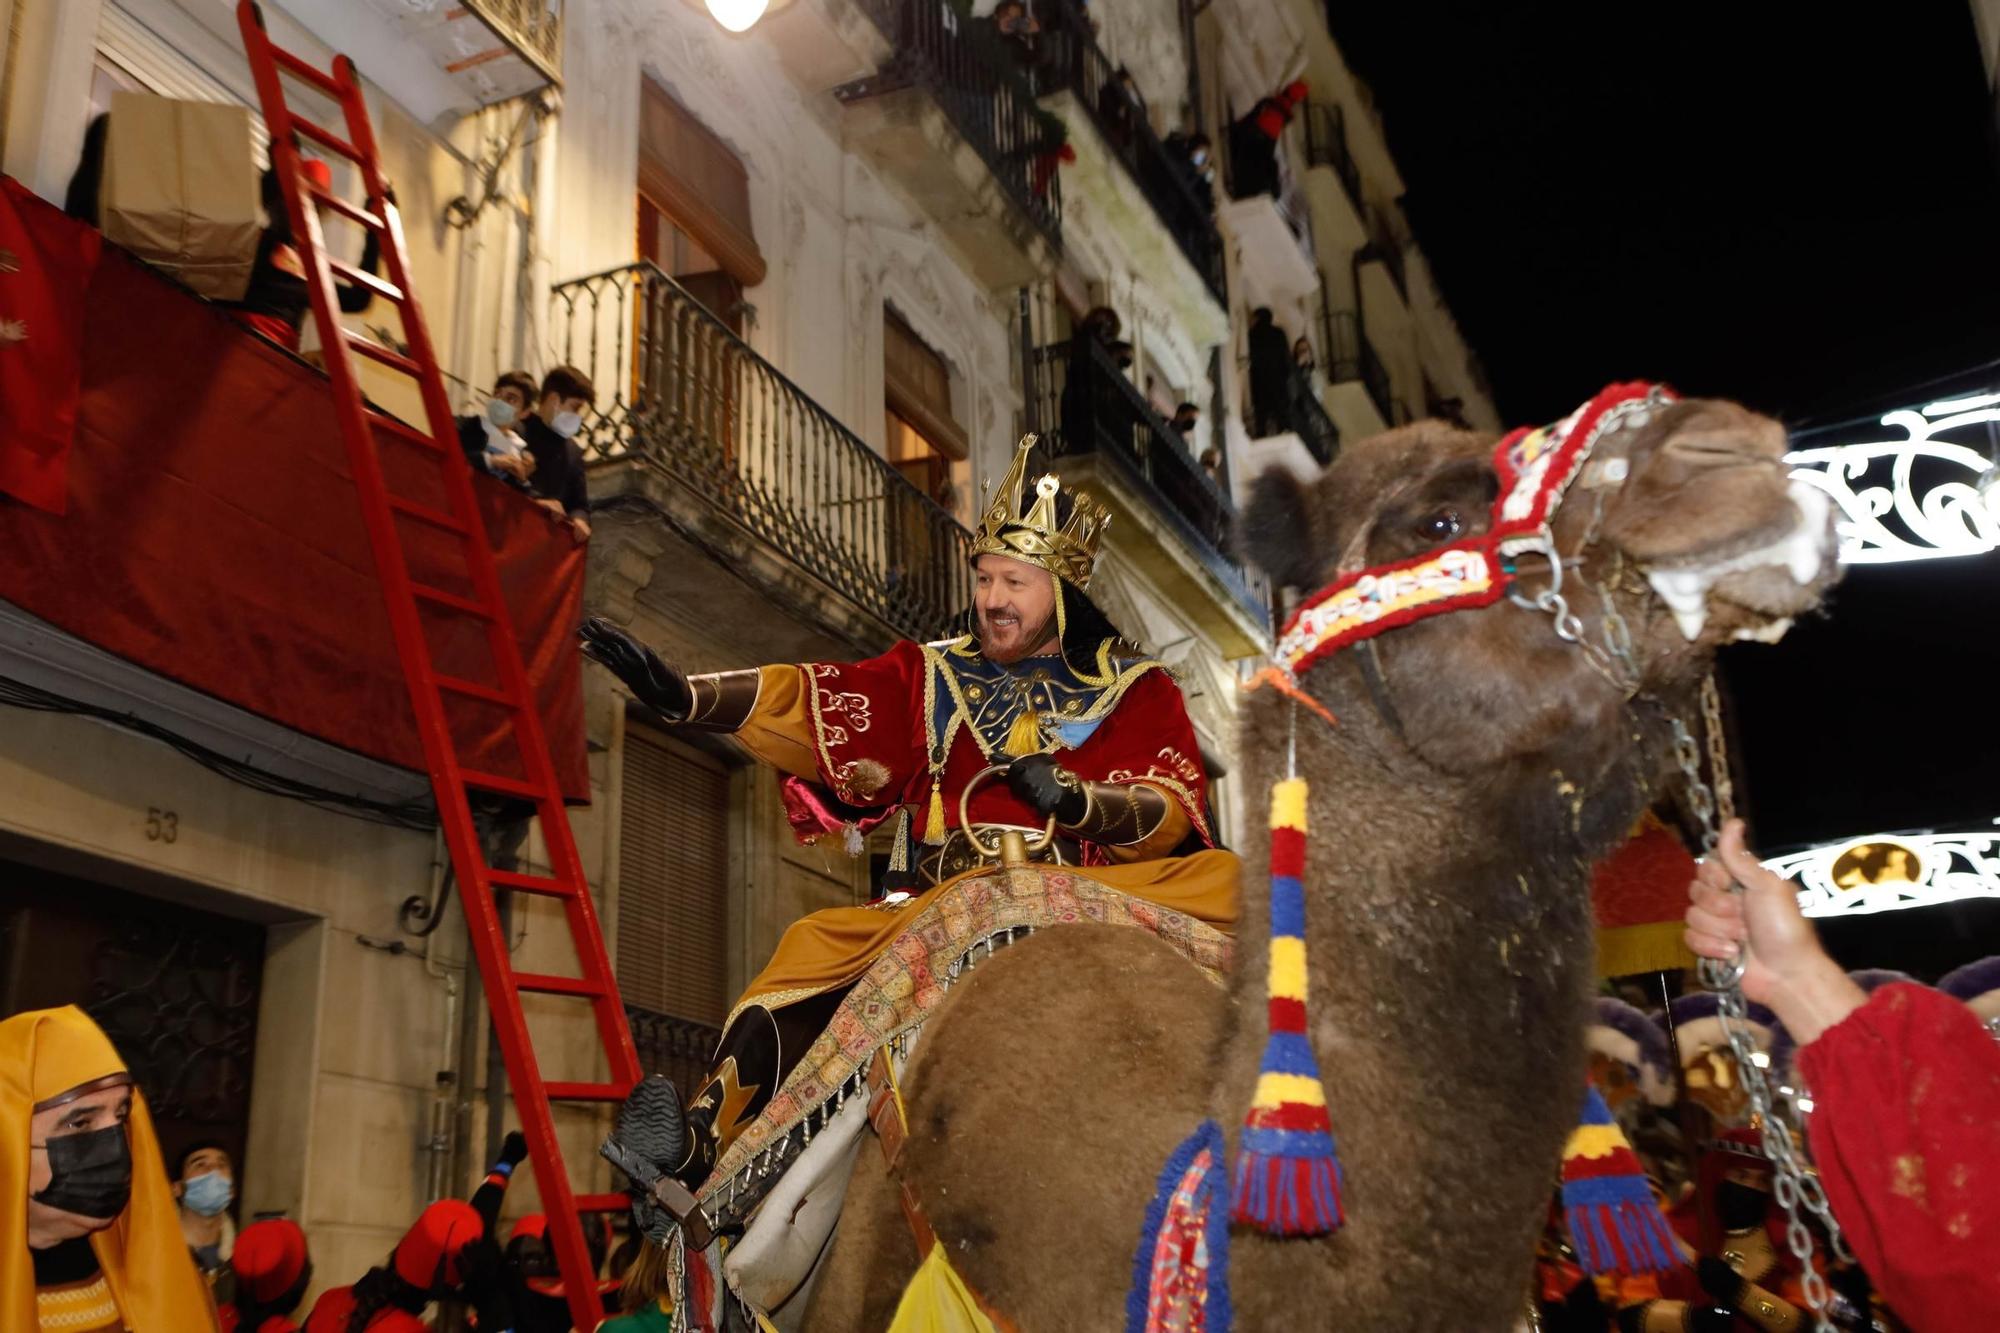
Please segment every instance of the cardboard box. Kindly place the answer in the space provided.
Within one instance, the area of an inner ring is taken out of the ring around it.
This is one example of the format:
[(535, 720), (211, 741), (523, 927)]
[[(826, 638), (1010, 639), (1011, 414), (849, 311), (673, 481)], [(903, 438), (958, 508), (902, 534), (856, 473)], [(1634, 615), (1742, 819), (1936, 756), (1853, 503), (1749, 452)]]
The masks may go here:
[(258, 175), (254, 157), (251, 114), (245, 107), (121, 92), (114, 94), (108, 127), (101, 197), (101, 224), (105, 236), (210, 299), (239, 300), (247, 290), (262, 229)]

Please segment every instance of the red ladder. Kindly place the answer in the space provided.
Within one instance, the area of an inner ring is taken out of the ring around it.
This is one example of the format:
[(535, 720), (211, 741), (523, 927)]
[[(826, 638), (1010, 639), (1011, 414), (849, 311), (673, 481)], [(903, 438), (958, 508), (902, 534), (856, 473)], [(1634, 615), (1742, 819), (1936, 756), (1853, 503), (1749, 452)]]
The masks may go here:
[[(411, 281), (398, 210), (387, 201), (373, 132), (353, 63), (338, 55), (329, 74), (271, 43), (255, 0), (240, 0), (238, 17), (309, 292), (332, 392), (442, 825), (459, 885), (471, 941), (525, 1136), (576, 1329), (593, 1330), (603, 1315), (595, 1277), (579, 1214), (625, 1208), (624, 1194), (574, 1195), (555, 1134), (551, 1100), (617, 1102), (642, 1077), (533, 696), (530, 691), (433, 348)], [(530, 1041), (520, 999), (525, 991), (587, 999), (611, 1071), (608, 1083), (544, 1082)], [(561, 901), (582, 975), (571, 977), (515, 972), (495, 901), (496, 888)], [(486, 864), (468, 800), (473, 791), (534, 802), (552, 872), (546, 877), (496, 870)], [(483, 771), (462, 763), (446, 715), (446, 695), (505, 708), (526, 778)], [(497, 687), (436, 671), (426, 633), (426, 615), (480, 622), (496, 673)], [(417, 431), (366, 407), (356, 377), (356, 352), (409, 377), (419, 386), (429, 430)], [(408, 354), (348, 332), (339, 321), (334, 274), (394, 304), (400, 312)], [(452, 537), (471, 597), (412, 580), (397, 519)], [(386, 281), (327, 257), (317, 207), (323, 207), (376, 233), (387, 269)], [(446, 510), (389, 492), (379, 451), (386, 444), (415, 451), (441, 476)], [(358, 207), (302, 178), (299, 136), (359, 166), (368, 206)], [(291, 113), (280, 76), (289, 76), (334, 100), (345, 114), (345, 137)]]

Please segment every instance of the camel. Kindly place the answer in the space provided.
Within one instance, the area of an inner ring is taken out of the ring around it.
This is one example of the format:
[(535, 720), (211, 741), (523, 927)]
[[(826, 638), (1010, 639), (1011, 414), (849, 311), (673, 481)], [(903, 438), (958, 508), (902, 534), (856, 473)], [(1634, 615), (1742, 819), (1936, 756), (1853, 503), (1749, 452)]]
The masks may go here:
[[(1563, 587), (1593, 653), (1557, 638), (1549, 615), (1507, 600), (1408, 624), (1305, 670), (1298, 683), (1339, 719), (1331, 726), (1272, 690), (1249, 695), (1239, 767), (1253, 807), (1284, 772), (1289, 736), (1310, 791), (1306, 882), (1310, 1028), (1343, 1164), (1346, 1225), (1327, 1237), (1277, 1239), (1238, 1226), (1230, 1234), (1230, 1280), (1237, 1330), (1508, 1331), (1523, 1307), (1531, 1256), (1584, 1087), (1582, 1033), (1595, 974), (1587, 872), (1673, 779), (1670, 718), (1700, 732), (1692, 701), (1716, 647), (1733, 638), (1766, 637), (1818, 603), (1834, 577), (1827, 512), (1788, 486), (1781, 425), (1727, 401), (1662, 403), (1603, 438), (1592, 461), (1625, 459), (1572, 488), (1553, 517), (1557, 548), (1575, 558)], [(1139, 1227), (1162, 1163), (1204, 1117), (1219, 1122), (1234, 1148), (1266, 1040), (1267, 829), (1244, 845), (1243, 911), (1233, 978), (1220, 990), (1146, 933), (1086, 925), (1041, 932), (1010, 947), (961, 982), (928, 1025), (904, 1079), (910, 1136), (896, 1171), (916, 1188), (951, 1262), (979, 1297), (1021, 1331), (1122, 1329)], [(1281, 472), (1261, 477), (1240, 524), (1243, 549), (1284, 586), (1312, 591), (1341, 571), (1398, 560), (1485, 528), (1496, 491), (1492, 437), (1427, 420), (1352, 445), (1310, 485)], [(880, 1154), (865, 1145), (804, 1325), (833, 1331), (885, 1328), (918, 1258)], [(1630, 633), (1629, 676), (1603, 651), (1606, 592)], [(1521, 592), (1547, 587), (1546, 566), (1524, 558)]]

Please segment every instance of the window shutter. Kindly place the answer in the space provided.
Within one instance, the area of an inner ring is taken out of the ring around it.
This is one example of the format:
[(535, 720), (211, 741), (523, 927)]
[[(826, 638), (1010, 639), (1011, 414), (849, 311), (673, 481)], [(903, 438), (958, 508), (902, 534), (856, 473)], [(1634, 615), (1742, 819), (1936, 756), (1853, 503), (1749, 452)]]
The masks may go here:
[(699, 753), (628, 728), (624, 749), (616, 972), (624, 1001), (641, 1009), (719, 1026), (727, 1011), (729, 774), (721, 764)]
[(949, 367), (943, 358), (920, 339), (892, 308), (884, 307), (884, 363), (885, 393), (888, 409), (906, 420), (937, 452), (959, 461), (968, 455), (967, 433), (952, 415)]
[(639, 188), (722, 264), (725, 271), (745, 287), (756, 286), (765, 278), (766, 264), (755, 240), (750, 211), (747, 171), (734, 152), (650, 78), (642, 82), (640, 117)]

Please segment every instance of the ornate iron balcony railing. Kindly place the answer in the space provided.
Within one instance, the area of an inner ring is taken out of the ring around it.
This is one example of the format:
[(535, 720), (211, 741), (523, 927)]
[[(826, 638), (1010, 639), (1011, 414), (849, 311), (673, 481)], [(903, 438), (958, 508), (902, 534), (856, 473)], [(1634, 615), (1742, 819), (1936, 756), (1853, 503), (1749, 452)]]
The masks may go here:
[(1321, 403), (1311, 375), (1296, 365), (1289, 370), (1286, 418), (1286, 424), (1292, 432), (1298, 435), (1314, 459), (1323, 466), (1331, 463), (1340, 446), (1339, 430)]
[(1042, 36), (1048, 51), (1035, 70), (1035, 88), (1043, 96), (1065, 89), (1073, 93), (1152, 206), (1163, 225), (1219, 302), (1226, 302), (1223, 246), (1213, 218), (1213, 204), (1158, 139), (1141, 104), (1131, 101), (1117, 85), (1115, 67), (1096, 42), (1088, 22), (1072, 0), (1047, 0), (1035, 8), (1044, 25)]
[(1370, 239), (1359, 255), (1360, 262), (1378, 261), (1383, 263), (1399, 294), (1407, 301), (1406, 252), (1411, 240), (1399, 222), (1384, 211), (1371, 206), (1365, 209), (1364, 218)]
[(1362, 182), (1359, 167), (1352, 155), (1345, 131), (1344, 109), (1337, 104), (1309, 104), (1306, 109), (1305, 125), (1308, 166), (1330, 166), (1342, 182), (1350, 201), (1358, 212), (1363, 208)]
[(599, 405), (577, 438), (589, 461), (642, 458), (905, 636), (936, 638), (970, 603), (970, 533), (874, 450), (759, 355), (666, 274), (645, 262), (556, 285), (554, 336), (566, 361), (586, 371), (598, 386)]
[(979, 155), (1013, 201), (1057, 247), (1061, 244), (1062, 193), (1057, 157), (1061, 147), (1059, 125), (1036, 105), (1034, 92), (984, 21), (966, 17), (948, 0), (861, 0), (862, 8), (893, 46), (893, 55), (878, 74), (837, 88), (836, 96), (845, 103), (915, 85), (926, 90), (958, 132)]
[(1384, 422), (1394, 424), (1391, 384), (1387, 370), (1374, 350), (1359, 315), (1352, 311), (1332, 311), (1322, 297), (1322, 341), (1331, 383), (1342, 383), (1357, 380), (1361, 382)]
[(1161, 419), (1111, 359), (1101, 343), (1088, 337), (1038, 348), (1034, 353), (1037, 420), (1045, 427), (1041, 442), (1052, 457), (1093, 455), (1106, 461), (1180, 537), (1185, 545), (1259, 623), (1268, 625), (1271, 601), (1268, 579), (1236, 563), (1228, 554), (1234, 507), (1219, 485), (1198, 463), (1181, 435)]
[(721, 1036), (721, 1029), (712, 1025), (658, 1013), (627, 1004), (625, 1011), (642, 1070), (648, 1074), (664, 1074), (684, 1097), (689, 1095), (706, 1076)]
[(460, 0), (464, 7), (543, 74), (552, 84), (561, 84), (562, 0)]

